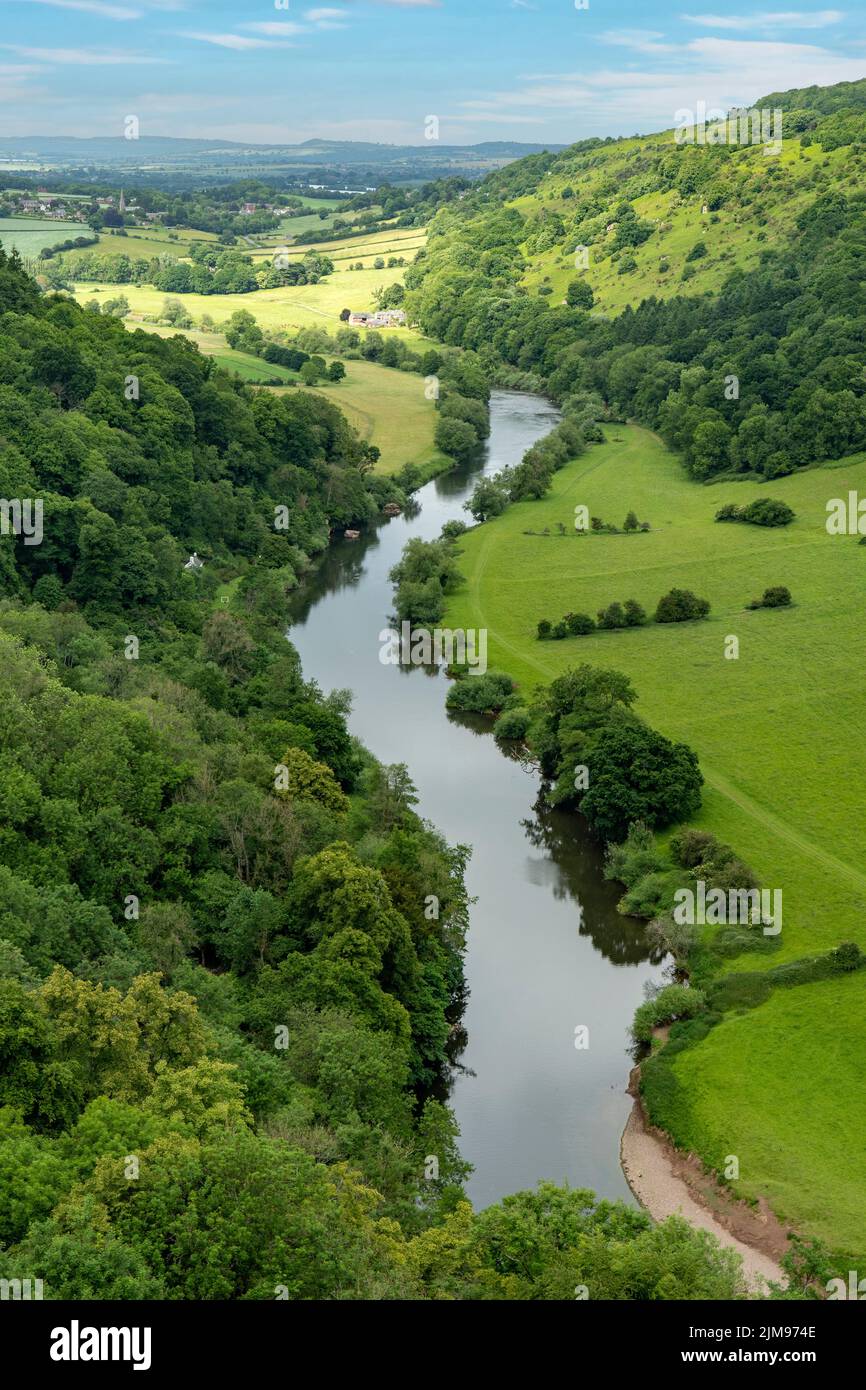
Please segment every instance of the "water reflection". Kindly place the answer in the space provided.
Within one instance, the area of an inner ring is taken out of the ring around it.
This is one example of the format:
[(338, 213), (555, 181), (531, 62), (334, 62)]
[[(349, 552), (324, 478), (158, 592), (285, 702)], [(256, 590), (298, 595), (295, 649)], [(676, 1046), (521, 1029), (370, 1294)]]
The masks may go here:
[[(627, 1115), (628, 1026), (646, 980), (657, 974), (643, 941), (641, 926), (615, 911), (619, 890), (602, 877), (602, 854), (578, 817), (545, 806), (538, 771), (523, 749), (496, 745), (488, 719), (446, 712), (447, 678), (437, 669), (382, 665), (379, 632), (389, 626), (393, 603), (389, 574), (409, 537), (436, 538), (446, 520), (467, 519), (462, 507), (478, 476), (518, 462), (527, 448), (557, 423), (557, 412), (548, 403), (525, 393), (498, 392), (491, 401), (491, 435), (480, 464), (467, 465), (433, 481), (418, 493), (418, 509), (366, 530), (356, 542), (336, 541), (294, 597), (290, 638), (301, 654), (305, 675), (325, 689), (350, 686), (354, 694), (350, 727), (383, 762), (406, 762), (419, 791), (421, 810), (451, 842), (473, 846), (466, 879), (474, 904), (465, 964), (469, 993), (465, 1017), (456, 1021), (451, 1043), (459, 1060), (450, 1096), (461, 1131), (461, 1150), (475, 1168), (468, 1195), (480, 1206), (545, 1178), (593, 1188), (604, 1196), (631, 1199), (618, 1162), (619, 1137)], [(573, 1044), (576, 1026), (589, 1027), (590, 1048), (579, 1052)]]

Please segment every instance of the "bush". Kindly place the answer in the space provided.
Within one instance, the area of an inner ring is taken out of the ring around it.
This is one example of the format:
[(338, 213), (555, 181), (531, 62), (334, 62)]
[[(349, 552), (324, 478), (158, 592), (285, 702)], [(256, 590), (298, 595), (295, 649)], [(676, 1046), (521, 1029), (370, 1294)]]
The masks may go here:
[(507, 699), (514, 692), (514, 681), (505, 673), (492, 671), (480, 676), (468, 676), (455, 683), (449, 690), (446, 702), (448, 708), (463, 712), (486, 713), (501, 710)]
[(647, 620), (647, 616), (645, 610), (633, 598), (626, 601), (624, 609), (626, 627), (634, 627), (646, 624)]
[(636, 1042), (647, 1043), (651, 1041), (654, 1028), (682, 1019), (692, 1019), (705, 1008), (706, 1000), (702, 991), (679, 984), (672, 984), (661, 990), (655, 998), (647, 1001), (636, 1009), (632, 1030)]
[(853, 942), (843, 942), (831, 953), (834, 963), (841, 972), (850, 972), (861, 968), (865, 959), (858, 945)]
[(636, 821), (629, 826), (626, 838), (621, 844), (612, 843), (607, 846), (604, 871), (604, 878), (614, 880), (631, 887), (648, 874), (665, 868), (665, 859), (656, 847), (655, 838), (651, 830), (644, 822)]
[(628, 625), (624, 609), (620, 603), (614, 602), (605, 609), (598, 612), (598, 627), (605, 630), (623, 629)]
[(788, 588), (784, 586), (774, 586), (765, 590), (761, 599), (752, 601), (747, 607), (752, 610), (764, 608), (776, 608), (792, 605), (792, 597)]
[(551, 636), (552, 630), (552, 626), (549, 620), (542, 620), (538, 623), (537, 630), (537, 638), (540, 640), (548, 640)]
[(715, 520), (722, 522), (739, 522), (768, 527), (778, 527), (788, 525), (795, 520), (796, 514), (788, 505), (778, 499), (760, 498), (743, 507), (732, 503), (726, 504), (715, 513)]
[(596, 627), (596, 623), (589, 615), (581, 613), (570, 613), (565, 615), (564, 620), (569, 634), (576, 636), (584, 636), (589, 634), (594, 631)]
[(494, 730), (494, 735), (497, 740), (522, 740), (526, 735), (531, 719), (529, 711), (523, 708), (516, 708), (504, 712), (497, 721)]
[(775, 527), (786, 526), (795, 520), (795, 513), (788, 505), (781, 501), (769, 498), (758, 498), (744, 509), (742, 518), (746, 523), (768, 527)]
[(710, 603), (706, 600), (698, 598), (691, 591), (674, 588), (659, 601), (655, 616), (656, 622), (663, 623), (682, 622), (706, 618), (710, 610)]

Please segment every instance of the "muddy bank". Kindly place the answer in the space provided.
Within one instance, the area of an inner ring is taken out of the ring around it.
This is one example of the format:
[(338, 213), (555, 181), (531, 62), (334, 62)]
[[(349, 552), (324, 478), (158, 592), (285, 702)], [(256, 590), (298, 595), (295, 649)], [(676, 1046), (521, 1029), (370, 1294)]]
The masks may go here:
[(655, 1220), (661, 1221), (671, 1215), (680, 1214), (693, 1226), (710, 1232), (723, 1245), (735, 1250), (741, 1256), (747, 1283), (757, 1293), (766, 1292), (768, 1282), (786, 1283), (780, 1261), (788, 1248), (788, 1228), (780, 1223), (763, 1200), (755, 1208), (731, 1196), (703, 1167), (697, 1157), (679, 1152), (664, 1133), (648, 1123), (637, 1089), (640, 1068), (633, 1069), (628, 1090), (635, 1100), (621, 1140), (620, 1155), (623, 1172), (635, 1197)]

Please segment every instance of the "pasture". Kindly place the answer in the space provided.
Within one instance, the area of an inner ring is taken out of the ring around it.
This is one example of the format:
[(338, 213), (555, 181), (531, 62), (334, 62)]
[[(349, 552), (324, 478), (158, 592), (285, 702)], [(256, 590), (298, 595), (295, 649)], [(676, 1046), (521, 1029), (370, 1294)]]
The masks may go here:
[(16, 249), (22, 257), (35, 258), (43, 248), (80, 236), (92, 236), (90, 228), (84, 223), (32, 218), (13, 217), (0, 219), (0, 245), (8, 253)]
[[(696, 750), (706, 782), (703, 808), (695, 823), (730, 843), (766, 886), (783, 889), (784, 917), (779, 950), (771, 956), (740, 956), (726, 970), (752, 970), (827, 950), (847, 939), (866, 949), (866, 867), (863, 863), (862, 790), (866, 776), (866, 604), (866, 551), (855, 536), (829, 536), (825, 527), (827, 502), (855, 490), (866, 496), (866, 457), (763, 484), (747, 482), (696, 485), (657, 437), (636, 426), (608, 427), (606, 440), (556, 474), (544, 500), (517, 504), (461, 539), (459, 565), (466, 582), (449, 600), (446, 621), (452, 627), (487, 627), (491, 665), (508, 670), (527, 690), (584, 661), (629, 674), (639, 696), (637, 710), (653, 727)], [(838, 1114), (859, 1115), (866, 1107), (866, 1046), (861, 1022), (866, 978), (857, 974), (835, 982), (780, 991), (758, 1009), (733, 1017), (674, 1061), (688, 1097), (680, 1139), (716, 1164), (720, 1148), (741, 1158), (741, 1193), (769, 1195), (778, 1213), (841, 1249), (866, 1248), (866, 1221), (861, 1212), (855, 1233), (847, 1228), (858, 1179), (848, 1170), (859, 1162), (838, 1133)], [(712, 603), (708, 620), (540, 642), (535, 635), (537, 622), (634, 598), (650, 612), (671, 587), (689, 588)], [(746, 503), (761, 495), (782, 499), (796, 511), (796, 522), (782, 530), (716, 522), (713, 515), (724, 502)], [(647, 534), (575, 534), (577, 505), (619, 527), (630, 509), (653, 528)], [(745, 604), (776, 583), (791, 589), (795, 607), (746, 612)], [(739, 639), (739, 659), (725, 659), (726, 643)]]
[[(608, 440), (554, 475), (552, 490), (542, 501), (519, 503), (461, 540), (461, 568), (467, 583), (449, 602), (449, 622), (488, 627), (492, 661), (529, 686), (544, 682), (580, 661), (617, 668), (633, 679), (642, 716), (667, 736), (687, 742), (698, 753), (707, 784), (701, 823), (732, 844), (769, 885), (785, 889), (785, 920), (778, 960), (826, 948), (849, 936), (866, 947), (866, 867), (862, 866), (861, 787), (866, 777), (866, 692), (860, 675), (866, 664), (866, 624), (851, 617), (865, 611), (866, 549), (853, 537), (826, 534), (826, 502), (855, 488), (866, 495), (866, 461), (861, 455), (837, 468), (817, 469), (762, 485), (746, 482), (700, 486), (689, 480), (677, 459), (655, 436), (636, 426), (608, 428)], [(649, 612), (671, 587), (689, 588), (712, 603), (709, 620), (540, 642), (534, 634), (540, 618), (556, 621), (569, 611), (595, 613), (609, 602), (634, 598)], [(769, 495), (787, 501), (798, 515), (791, 527), (776, 529), (714, 522), (719, 506)], [(577, 505), (618, 526), (631, 508), (653, 527), (648, 534), (575, 534), (574, 510)], [(789, 586), (795, 603), (790, 609), (746, 611), (745, 605), (776, 583)], [(725, 659), (727, 637), (739, 639), (739, 659)]]

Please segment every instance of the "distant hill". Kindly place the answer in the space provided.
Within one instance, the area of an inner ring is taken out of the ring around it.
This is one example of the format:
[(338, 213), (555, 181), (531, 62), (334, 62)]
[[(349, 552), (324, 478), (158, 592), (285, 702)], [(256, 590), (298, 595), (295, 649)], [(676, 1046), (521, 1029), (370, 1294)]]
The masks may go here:
[(396, 145), (312, 139), (299, 144), (265, 144), (215, 140), (141, 136), (137, 141), (119, 137), (38, 136), (0, 137), (0, 175), (4, 165), (30, 165), (39, 170), (96, 174), (115, 170), (157, 183), (161, 175), (203, 182), (251, 175), (296, 180), (300, 178), (336, 186), (352, 177), (355, 183), (412, 182), (455, 175), (478, 179), (506, 164), (545, 149), (556, 151), (565, 147), (506, 141), (463, 146), (430, 141), (415, 145)]

